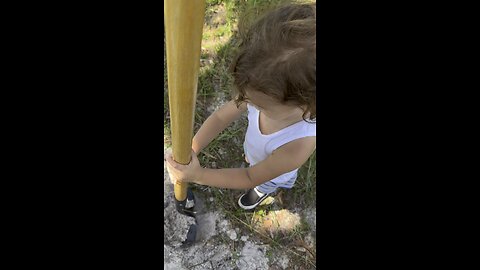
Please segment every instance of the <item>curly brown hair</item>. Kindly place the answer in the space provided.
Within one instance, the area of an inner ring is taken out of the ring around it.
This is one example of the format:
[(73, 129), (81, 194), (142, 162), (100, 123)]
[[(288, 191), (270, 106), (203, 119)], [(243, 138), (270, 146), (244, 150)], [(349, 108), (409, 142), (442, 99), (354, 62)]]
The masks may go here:
[(234, 79), (235, 101), (237, 106), (246, 101), (245, 94), (247, 89), (261, 92), (272, 97), (281, 103), (298, 106), (304, 110), (303, 119), (307, 122), (306, 115), (313, 122), (316, 118), (316, 4), (290, 4), (276, 9), (266, 14), (247, 29), (238, 29), (241, 39), (238, 53), (231, 66), (231, 71)]

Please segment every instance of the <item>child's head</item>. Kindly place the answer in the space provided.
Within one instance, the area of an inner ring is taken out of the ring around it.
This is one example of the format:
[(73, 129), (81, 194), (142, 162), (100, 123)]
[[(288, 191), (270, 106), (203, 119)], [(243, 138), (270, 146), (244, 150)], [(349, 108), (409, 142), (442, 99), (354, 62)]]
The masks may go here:
[(301, 108), (304, 112), (303, 118), (316, 119), (316, 4), (303, 4), (301, 5), (290, 5), (281, 7), (270, 12), (260, 19), (243, 33), (238, 55), (231, 67), (234, 79), (234, 85), (236, 89), (236, 99), (237, 105), (250, 99), (251, 93), (255, 96), (267, 96), (279, 104)]

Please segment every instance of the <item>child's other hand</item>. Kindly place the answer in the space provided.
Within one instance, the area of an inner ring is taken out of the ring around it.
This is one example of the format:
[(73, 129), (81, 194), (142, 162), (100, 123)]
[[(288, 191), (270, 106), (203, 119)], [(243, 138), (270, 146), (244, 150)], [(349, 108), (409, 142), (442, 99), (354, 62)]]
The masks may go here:
[(194, 182), (199, 175), (201, 168), (196, 153), (192, 150), (190, 163), (187, 165), (183, 165), (178, 163), (174, 161), (171, 152), (166, 155), (167, 166), (167, 170), (170, 176), (170, 180), (175, 185), (176, 181), (185, 182)]

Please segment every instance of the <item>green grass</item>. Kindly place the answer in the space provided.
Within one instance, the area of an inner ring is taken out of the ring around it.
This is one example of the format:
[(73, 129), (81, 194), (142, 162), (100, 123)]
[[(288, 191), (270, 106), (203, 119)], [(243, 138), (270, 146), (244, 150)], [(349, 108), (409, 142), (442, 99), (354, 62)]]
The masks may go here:
[[(202, 62), (199, 74), (197, 94), (197, 100), (194, 124), (194, 133), (198, 130), (202, 124), (213, 111), (213, 105), (219, 105), (231, 99), (232, 83), (233, 82), (228, 70), (229, 65), (235, 53), (236, 47), (236, 27), (240, 15), (247, 11), (252, 18), (274, 6), (289, 1), (279, 0), (207, 0), (206, 21), (203, 34), (201, 58)], [(316, 203), (316, 153), (314, 153), (299, 171), (299, 175), (294, 188), (282, 193), (283, 205), (278, 204), (263, 206), (254, 212), (246, 212), (238, 207), (237, 200), (244, 191), (213, 188), (203, 186), (191, 185), (194, 192), (202, 193), (206, 198), (213, 197), (213, 202), (207, 202), (207, 206), (224, 212), (233, 226), (255, 234), (275, 250), (288, 250), (292, 255), (293, 262), (309, 270), (314, 263), (314, 259), (307, 259), (297, 256), (291, 245), (296, 241), (302, 241), (307, 234), (310, 228), (305, 224), (285, 235), (280, 234), (272, 236), (263, 235), (255, 230), (251, 224), (254, 215), (265, 215), (269, 211), (282, 208), (289, 209), (303, 209), (314, 207)], [(233, 168), (245, 165), (242, 147), (247, 124), (246, 116), (226, 129), (200, 153), (198, 157), (202, 166), (213, 168)], [(164, 143), (170, 147), (170, 126), (169, 122), (166, 61), (164, 67), (164, 127)]]

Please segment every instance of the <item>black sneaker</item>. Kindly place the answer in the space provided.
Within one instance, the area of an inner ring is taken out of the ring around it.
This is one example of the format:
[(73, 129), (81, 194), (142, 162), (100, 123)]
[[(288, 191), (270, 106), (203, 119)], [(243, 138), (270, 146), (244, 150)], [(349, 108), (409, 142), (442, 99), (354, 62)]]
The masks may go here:
[(241, 208), (248, 210), (252, 209), (259, 205), (263, 201), (270, 196), (268, 195), (270, 194), (264, 194), (258, 191), (257, 188), (256, 188), (248, 190), (245, 194), (244, 194), (240, 197), (238, 203)]

